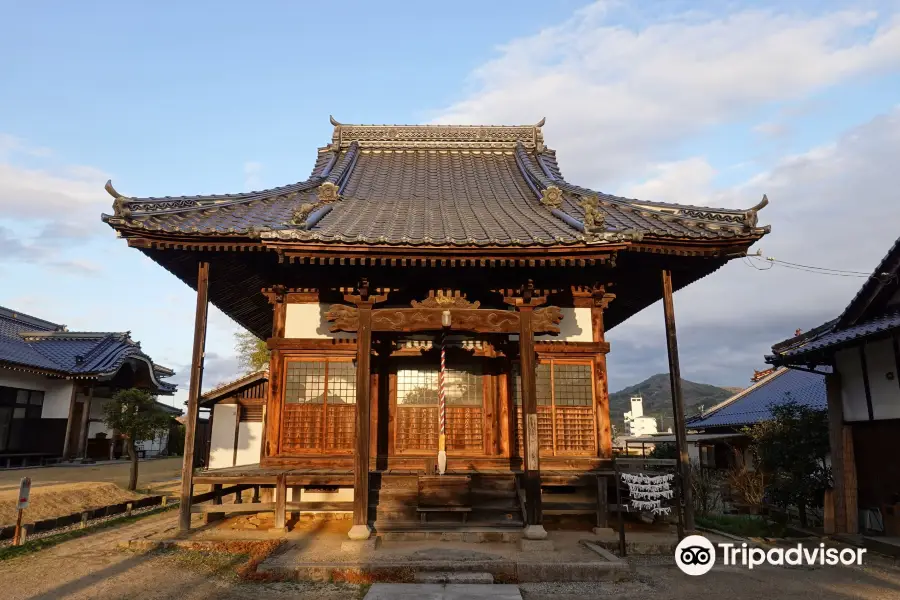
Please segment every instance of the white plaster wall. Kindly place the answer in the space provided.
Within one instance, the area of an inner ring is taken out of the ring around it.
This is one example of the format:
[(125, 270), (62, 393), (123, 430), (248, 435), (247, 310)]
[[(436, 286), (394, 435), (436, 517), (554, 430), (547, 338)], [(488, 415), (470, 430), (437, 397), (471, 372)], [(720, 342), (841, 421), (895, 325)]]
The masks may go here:
[[(90, 418), (92, 420), (89, 425), (88, 432), (89, 439), (94, 438), (98, 432), (102, 432), (106, 433), (108, 438), (112, 436), (112, 430), (103, 423), (104, 415), (104, 411), (103, 407), (112, 400), (109, 398), (103, 398), (95, 396), (91, 401)], [(81, 394), (77, 394), (77, 402), (81, 403), (86, 401), (88, 396)]]
[(237, 406), (233, 404), (215, 404), (213, 411), (213, 416), (210, 447), (209, 468), (217, 468), (230, 467), (234, 465), (234, 434)]
[(299, 501), (304, 502), (352, 502), (354, 497), (354, 492), (353, 488), (340, 488), (335, 492), (331, 493), (325, 492), (319, 492), (309, 491), (301, 489), (300, 497)]
[(5, 386), (31, 390), (44, 391), (44, 399), (41, 418), (68, 418), (68, 413), (73, 383), (71, 381), (50, 379), (42, 375), (32, 374), (4, 369), (0, 369), (0, 386)]
[(235, 466), (248, 465), (259, 463), (261, 454), (261, 443), (263, 435), (263, 422), (240, 422), (238, 430), (238, 445)]
[(298, 304), (286, 305), (285, 332), (285, 338), (316, 339), (345, 339), (354, 338), (353, 334), (344, 332), (329, 333), (329, 323), (325, 320), (325, 316), (331, 305), (327, 304), (306, 303)]
[(591, 308), (580, 307), (576, 308), (560, 308), (563, 317), (560, 326), (560, 333), (556, 335), (547, 334), (535, 336), (535, 340), (578, 342), (592, 342), (593, 340), (591, 317)]
[(880, 340), (866, 345), (865, 349), (874, 419), (879, 420), (900, 418), (900, 386), (893, 349), (892, 340)]
[(844, 420), (849, 422), (868, 420), (868, 412), (862, 375), (862, 366), (858, 348), (850, 348), (836, 352), (835, 359), (837, 369), (841, 377), (841, 382)]
[(689, 460), (693, 463), (699, 464), (700, 460), (700, 447), (698, 443), (694, 442), (689, 442), (687, 446)]

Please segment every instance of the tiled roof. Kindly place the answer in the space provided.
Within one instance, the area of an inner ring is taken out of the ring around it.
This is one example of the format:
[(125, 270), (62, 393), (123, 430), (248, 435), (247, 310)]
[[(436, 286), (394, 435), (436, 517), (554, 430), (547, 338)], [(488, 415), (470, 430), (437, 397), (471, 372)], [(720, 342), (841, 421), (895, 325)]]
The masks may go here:
[(846, 343), (874, 336), (900, 328), (900, 312), (892, 312), (844, 329), (836, 329), (825, 333), (804, 344), (782, 352), (772, 357), (774, 359), (789, 359), (823, 350), (835, 348)]
[(771, 418), (771, 406), (793, 402), (817, 410), (825, 410), (827, 406), (824, 372), (817, 373), (781, 368), (753, 385), (695, 418), (687, 422), (687, 428), (694, 430), (718, 427), (736, 427), (754, 424)]
[[(612, 196), (570, 184), (563, 178), (554, 152), (544, 146), (541, 126), (373, 126), (345, 125), (333, 121), (335, 128), (331, 146), (321, 147), (310, 179), (284, 187), (232, 195), (129, 198), (106, 186), (115, 199), (114, 214), (103, 217), (113, 228), (169, 235), (226, 238), (230, 237), (322, 243), (452, 246), (537, 246), (568, 245), (649, 238), (713, 240), (757, 239), (769, 230), (757, 227), (756, 214), (764, 203), (746, 211), (646, 202)], [(585, 201), (593, 202), (594, 225), (585, 222)]]
[(811, 355), (834, 349), (844, 344), (889, 332), (900, 327), (900, 310), (887, 306), (887, 300), (900, 289), (900, 239), (899, 237), (841, 314), (837, 318), (811, 330), (778, 343), (772, 347), (773, 355), (765, 357), (768, 363), (781, 364), (800, 362), (801, 357), (816, 361), (822, 359)]
[(128, 333), (100, 332), (76, 332), (60, 331), (63, 327), (0, 307), (0, 322), (4, 323), (0, 336), (0, 364), (16, 368), (44, 371), (71, 377), (95, 377), (112, 375), (130, 358), (141, 360), (150, 367), (160, 392), (171, 393), (176, 390), (176, 386), (160, 379), (172, 374), (170, 370), (156, 365), (141, 349), (140, 344), (131, 340)]
[(206, 404), (213, 403), (228, 396), (235, 391), (249, 385), (263, 381), (267, 381), (269, 375), (268, 364), (264, 368), (241, 376), (235, 379), (228, 381), (222, 383), (202, 394), (200, 398), (201, 404)]

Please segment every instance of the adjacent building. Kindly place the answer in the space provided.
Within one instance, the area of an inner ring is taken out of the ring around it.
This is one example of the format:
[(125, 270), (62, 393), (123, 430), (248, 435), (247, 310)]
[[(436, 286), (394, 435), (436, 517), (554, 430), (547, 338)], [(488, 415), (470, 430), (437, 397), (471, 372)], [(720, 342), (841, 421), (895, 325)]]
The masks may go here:
[(900, 436), (900, 240), (897, 240), (845, 309), (836, 319), (773, 346), (773, 354), (766, 359), (771, 364), (813, 374), (824, 373), (830, 426), (832, 467), (835, 490), (834, 498), (835, 526), (838, 533), (854, 533), (865, 530), (886, 531), (892, 535), (900, 535), (900, 461), (895, 460), (897, 440)]
[(644, 416), (643, 407), (643, 399), (639, 396), (635, 396), (630, 399), (632, 410), (624, 413), (624, 420), (625, 424), (628, 429), (628, 436), (637, 437), (653, 435), (658, 432), (658, 425), (655, 417)]
[[(126, 332), (74, 332), (61, 325), (0, 306), (0, 467), (43, 463), (63, 459), (96, 460), (119, 456), (123, 451), (120, 438), (103, 424), (103, 407), (118, 389), (139, 387), (158, 395), (172, 395), (177, 387), (165, 380), (174, 374), (170, 369), (156, 364)], [(143, 455), (152, 456), (166, 451), (168, 439), (165, 434), (158, 439), (142, 441), (140, 448)], [(176, 416), (183, 412), (161, 402), (160, 407)]]

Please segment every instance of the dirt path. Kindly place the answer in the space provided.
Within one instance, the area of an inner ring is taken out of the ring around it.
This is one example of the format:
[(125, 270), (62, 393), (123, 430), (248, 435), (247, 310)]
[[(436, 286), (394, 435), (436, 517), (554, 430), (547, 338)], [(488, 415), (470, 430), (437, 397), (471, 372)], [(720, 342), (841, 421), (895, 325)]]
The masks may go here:
[[(169, 512), (61, 544), (48, 550), (0, 563), (0, 597), (10, 600), (39, 600), (62, 599), (235, 600), (262, 598), (270, 600), (359, 600), (362, 591), (359, 587), (328, 584), (268, 583), (262, 584), (239, 581), (234, 575), (234, 565), (227, 556), (177, 552), (141, 554), (116, 549), (119, 542), (169, 530), (175, 531), (177, 513)], [(761, 598), (795, 598), (803, 600), (900, 600), (900, 569), (894, 562), (878, 557), (869, 558), (865, 567), (784, 568), (766, 567), (752, 570), (718, 567), (707, 575), (692, 578), (680, 573), (669, 558), (658, 557), (650, 559), (634, 559), (637, 580), (618, 583), (608, 582), (585, 584), (526, 584), (521, 587), (525, 600), (576, 600), (596, 598), (687, 600), (714, 598), (733, 600), (757, 600)]]
[[(82, 466), (67, 466), (6, 470), (0, 471), (0, 491), (17, 488), (22, 477), (26, 476), (31, 477), (33, 486), (38, 486), (58, 483), (111, 482), (124, 488), (127, 484), (131, 465), (128, 461), (115, 461), (117, 462)], [(165, 482), (180, 478), (182, 459), (178, 457), (140, 461), (138, 472), (139, 476), (138, 488), (146, 488), (155, 483)]]
[(285, 583), (257, 584), (241, 582), (233, 575), (233, 565), (221, 562), (194, 561), (176, 553), (159, 553), (143, 554), (116, 549), (118, 543), (170, 528), (174, 531), (178, 513), (170, 512), (140, 520), (119, 528), (108, 530), (67, 542), (40, 552), (0, 563), (0, 596), (6, 600), (104, 599), (189, 600), (240, 600), (263, 597), (274, 600), (357, 600), (360, 590), (355, 586), (343, 586)]

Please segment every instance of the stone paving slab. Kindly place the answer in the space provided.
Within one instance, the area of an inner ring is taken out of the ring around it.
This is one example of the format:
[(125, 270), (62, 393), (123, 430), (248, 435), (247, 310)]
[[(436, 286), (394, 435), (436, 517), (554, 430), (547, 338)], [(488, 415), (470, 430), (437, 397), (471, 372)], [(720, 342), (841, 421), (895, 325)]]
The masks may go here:
[(523, 600), (517, 585), (463, 584), (374, 584), (363, 600)]

